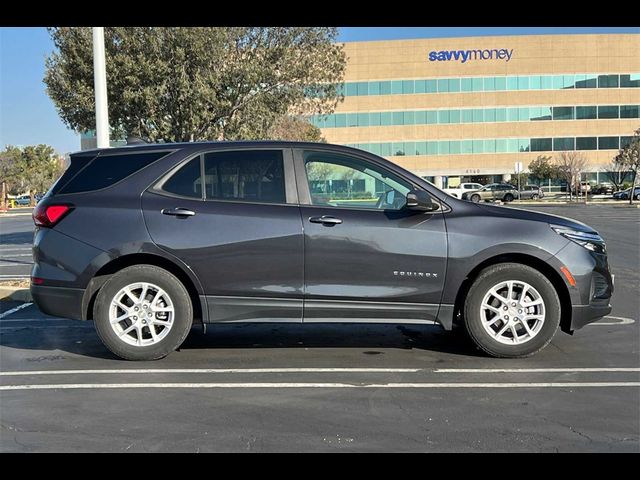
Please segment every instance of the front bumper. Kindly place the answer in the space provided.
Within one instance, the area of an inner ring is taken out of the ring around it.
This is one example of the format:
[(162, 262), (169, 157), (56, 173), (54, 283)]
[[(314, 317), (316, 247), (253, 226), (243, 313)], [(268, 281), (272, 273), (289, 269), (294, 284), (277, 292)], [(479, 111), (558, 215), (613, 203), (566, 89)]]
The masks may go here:
[(33, 300), (41, 311), (48, 315), (79, 320), (85, 320), (82, 307), (85, 290), (73, 288), (36, 285), (31, 284), (30, 290)]
[(611, 312), (612, 308), (610, 304), (607, 303), (603, 305), (594, 304), (588, 305), (575, 305), (572, 307), (571, 326), (571, 330), (578, 330), (586, 325), (597, 321)]

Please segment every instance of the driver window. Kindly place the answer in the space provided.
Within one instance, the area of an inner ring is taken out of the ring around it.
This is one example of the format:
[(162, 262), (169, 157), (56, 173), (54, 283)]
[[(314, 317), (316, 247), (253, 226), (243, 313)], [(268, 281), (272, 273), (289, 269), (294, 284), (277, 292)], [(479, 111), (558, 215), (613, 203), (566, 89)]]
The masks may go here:
[(304, 156), (305, 165), (312, 204), (348, 208), (364, 208), (384, 210), (398, 210), (404, 207), (407, 193), (411, 190), (411, 185), (407, 182), (379, 167), (359, 159), (331, 153), (305, 151)]

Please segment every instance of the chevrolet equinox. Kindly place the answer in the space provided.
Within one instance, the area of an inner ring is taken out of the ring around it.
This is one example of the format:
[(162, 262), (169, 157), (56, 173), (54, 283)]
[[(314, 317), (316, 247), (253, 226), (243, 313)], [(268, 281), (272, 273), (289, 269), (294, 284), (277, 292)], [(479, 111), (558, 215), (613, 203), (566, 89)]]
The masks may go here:
[(73, 153), (70, 165), (34, 210), (35, 231), (30, 291), (38, 307), (46, 314), (82, 320), (92, 319), (104, 345), (124, 360), (160, 359), (179, 347), (194, 324), (221, 322), (339, 322), (438, 323), (447, 331), (460, 324), (478, 348), (495, 357), (524, 357), (545, 348), (559, 328), (568, 334), (608, 314), (613, 286), (603, 239), (588, 225), (566, 218), (518, 209), (459, 200), (444, 193), (425, 180), (376, 155), (343, 146), (288, 142), (204, 142), (196, 143), (139, 145)]

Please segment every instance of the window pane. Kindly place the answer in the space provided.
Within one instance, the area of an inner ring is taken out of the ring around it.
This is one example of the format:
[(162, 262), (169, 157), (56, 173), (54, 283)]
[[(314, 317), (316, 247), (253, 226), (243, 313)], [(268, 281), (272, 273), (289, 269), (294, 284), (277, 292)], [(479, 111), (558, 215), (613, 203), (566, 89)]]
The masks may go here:
[(381, 153), (380, 143), (372, 143), (370, 144), (369, 145), (369, 151), (374, 154), (376, 155), (380, 155)]
[(507, 108), (507, 121), (513, 122), (518, 121), (518, 108)]
[(406, 111), (408, 112), (404, 112), (403, 124), (406, 125), (412, 125), (414, 124), (414, 120), (415, 114), (413, 111)]
[(507, 117), (507, 112), (506, 108), (497, 108), (496, 111), (496, 121), (498, 122), (502, 122), (506, 121)]
[(447, 110), (441, 110), (439, 111), (438, 112), (438, 123), (441, 124), (448, 124), (450, 119), (449, 118), (449, 111)]
[(332, 115), (328, 115), (324, 123), (324, 127), (327, 128), (331, 128), (335, 127), (336, 120), (335, 116), (336, 118), (335, 114), (330, 114)]
[(427, 154), (430, 155), (437, 155), (438, 153), (438, 142), (436, 141), (428, 141), (427, 144)]
[(531, 146), (530, 151), (552, 151), (552, 138), (532, 138), (530, 145)]
[(576, 119), (593, 119), (597, 118), (597, 106), (577, 106), (576, 109)]
[(393, 115), (393, 119), (392, 124), (395, 125), (403, 125), (404, 123), (404, 113), (402, 112), (393, 112), (392, 115)]
[(564, 77), (561, 75), (555, 75), (557, 76), (553, 76), (553, 89), (562, 89), (564, 85)]
[(368, 95), (368, 82), (358, 82), (357, 85), (357, 91), (359, 96), (363, 96)]
[(441, 155), (448, 155), (449, 153), (449, 141), (438, 141), (438, 154)]
[(527, 107), (520, 107), (518, 110), (518, 120), (521, 121), (528, 121), (529, 119), (529, 108)]
[(386, 156), (391, 156), (391, 143), (381, 143), (380, 145), (381, 151), (381, 155)]
[[(531, 143), (530, 139), (518, 139), (518, 151), (521, 152), (526, 152), (531, 151)], [(551, 148), (551, 139), (549, 139), (549, 151)]]
[(412, 80), (406, 80), (402, 82), (402, 93), (405, 94), (413, 94), (414, 92), (414, 81)]
[(530, 76), (529, 83), (529, 88), (533, 90), (537, 90), (541, 89), (541, 77), (536, 75), (537, 76)]
[(572, 75), (564, 75), (563, 78), (563, 88), (566, 89), (575, 88), (574, 80), (574, 76)]
[(509, 138), (511, 139), (507, 139), (508, 152), (513, 153), (518, 152), (519, 150), (519, 143), (518, 139)]
[(372, 126), (380, 126), (381, 124), (381, 113), (379, 112), (371, 112), (369, 115), (369, 125)]
[(551, 76), (541, 76), (541, 89), (548, 90), (553, 88), (553, 77)]
[(391, 93), (391, 82), (389, 81), (381, 81), (380, 83), (379, 81), (380, 94), (383, 95), (387, 95)]
[(438, 111), (427, 111), (427, 124), (434, 124), (438, 123), (437, 112)]
[(573, 107), (553, 107), (553, 120), (572, 120), (574, 117)]
[(568, 137), (564, 138), (553, 138), (553, 151), (570, 151), (574, 150), (575, 146), (575, 139), (572, 137)]
[(640, 106), (638, 105), (624, 105), (620, 106), (620, 118), (640, 118)]
[(426, 85), (425, 80), (416, 80), (415, 83), (415, 88), (414, 86), (415, 93), (425, 93), (426, 91)]
[(495, 77), (485, 77), (483, 80), (483, 90), (486, 91), (494, 91), (495, 89)]
[(459, 141), (451, 140), (453, 141), (449, 141), (449, 146), (450, 154), (459, 154), (461, 148), (460, 141)]
[(335, 117), (336, 117), (335, 120), (336, 127), (345, 127), (346, 125), (346, 114), (336, 114)]
[(629, 88), (634, 88), (640, 87), (640, 74), (630, 74), (628, 75), (620, 75), (620, 87)]
[(472, 81), (472, 91), (477, 92), (483, 91), (483, 78), (473, 78)]
[(65, 185), (60, 190), (60, 194), (85, 192), (97, 190), (109, 187), (126, 178), (168, 154), (166, 151), (154, 151), (143, 153), (129, 153), (109, 155), (107, 151), (96, 157), (85, 167), (81, 170)]
[(448, 85), (448, 79), (439, 79), (438, 82), (438, 92), (442, 93), (450, 91), (449, 90)]
[(495, 77), (495, 90), (497, 91), (501, 91), (506, 90), (506, 78), (504, 77)]
[(416, 155), (416, 149), (415, 142), (404, 142), (404, 147), (405, 155)]
[(429, 93), (437, 93), (437, 81), (435, 80), (427, 80), (425, 81), (426, 87), (426, 92)]
[(461, 115), (460, 114), (460, 110), (450, 110), (449, 113), (449, 120), (451, 124), (459, 124)]
[(202, 198), (202, 190), (200, 164), (200, 157), (198, 156), (190, 161), (167, 180), (162, 186), (162, 190), (174, 194), (187, 197), (198, 198)]
[(575, 80), (575, 88), (585, 88), (584, 85), (586, 79), (586, 75), (584, 74), (577, 74), (574, 76)]
[(381, 112), (381, 125), (383, 126), (387, 126), (392, 125), (393, 119), (393, 117), (392, 112)]
[(598, 119), (615, 119), (619, 118), (618, 105), (612, 106), (598, 106)]
[(535, 121), (539, 121), (550, 120), (552, 119), (552, 108), (550, 107), (538, 107), (537, 111), (533, 117), (531, 119)]
[(472, 79), (470, 78), (462, 78), (461, 81), (461, 91), (465, 92), (469, 92), (472, 91)]
[(473, 153), (473, 142), (470, 140), (464, 140), (460, 142), (460, 152), (463, 154), (469, 154)]
[(285, 203), (284, 174), (282, 152), (278, 150), (247, 150), (245, 151), (232, 151), (209, 153), (205, 154), (205, 176), (206, 198), (267, 203)]
[(615, 150), (619, 149), (619, 137), (598, 137), (598, 149), (601, 150), (615, 149)]
[(633, 139), (633, 137), (631, 136), (621, 136), (620, 139), (620, 148), (624, 148), (630, 144)]
[(391, 84), (391, 93), (394, 94), (402, 94), (402, 83), (404, 82), (397, 80), (399, 81), (392, 81)]
[(347, 116), (347, 126), (349, 127), (353, 127), (357, 126), (357, 113), (348, 113)]
[(516, 77), (507, 77), (506, 81), (507, 89), (507, 90), (512, 91), (517, 90), (518, 84), (518, 78)]
[(498, 153), (501, 153), (508, 152), (508, 150), (507, 139), (497, 139), (496, 142), (496, 150), (494, 150)]
[(484, 151), (484, 141), (482, 140), (473, 140), (473, 152), (474, 154), (479, 153), (483, 153)]
[(380, 82), (374, 81), (373, 82), (369, 82), (369, 89), (368, 94), (371, 95), (379, 95), (380, 93)]
[(496, 140), (492, 139), (488, 139), (484, 140), (484, 152), (487, 153), (495, 153), (496, 151)]
[(484, 111), (481, 109), (473, 109), (473, 122), (475, 123), (479, 123), (483, 122), (484, 118)]
[(462, 123), (472, 123), (473, 121), (473, 110), (471, 109), (465, 109), (461, 111), (462, 113)]
[(401, 156), (405, 155), (405, 147), (404, 142), (393, 142), (392, 145), (392, 155), (397, 156)]
[(427, 143), (428, 142), (425, 141), (421, 142), (415, 142), (416, 154), (419, 155), (426, 155), (427, 153)]
[(345, 95), (348, 96), (356, 96), (357, 94), (357, 84), (353, 82), (347, 82), (346, 85)]
[(518, 90), (528, 90), (529, 88), (529, 77), (527, 76), (519, 76), (518, 79)]
[(415, 124), (422, 125), (426, 124), (426, 111), (416, 111), (414, 120)]
[(460, 90), (460, 79), (455, 78), (453, 79), (449, 79), (448, 84), (448, 91), (451, 92), (459, 92)]
[(367, 113), (358, 113), (358, 118), (357, 122), (359, 127), (365, 127), (369, 126), (369, 114)]
[(614, 88), (618, 87), (618, 79), (619, 79), (618, 75), (598, 75), (598, 88)]
[(597, 150), (597, 137), (576, 137), (576, 150)]

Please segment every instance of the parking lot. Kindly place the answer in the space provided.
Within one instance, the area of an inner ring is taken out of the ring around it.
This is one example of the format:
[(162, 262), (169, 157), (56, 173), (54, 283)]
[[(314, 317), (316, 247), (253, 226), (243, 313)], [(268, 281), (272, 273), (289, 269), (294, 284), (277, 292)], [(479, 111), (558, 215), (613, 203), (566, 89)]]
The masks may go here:
[[(206, 330), (194, 328), (181, 350), (158, 362), (121, 362), (103, 347), (91, 323), (46, 317), (34, 305), (0, 301), (0, 452), (71, 451), (170, 451), (199, 452), (222, 451), (381, 451), (640, 452), (640, 245), (640, 209), (595, 204), (586, 206), (538, 206), (530, 208), (571, 217), (593, 226), (605, 237), (615, 284), (612, 315), (569, 336), (559, 332), (548, 347), (531, 358), (515, 360), (492, 359), (478, 353), (460, 331), (446, 332), (436, 325), (214, 325)], [(33, 223), (29, 216), (0, 217), (0, 278), (28, 276)]]

